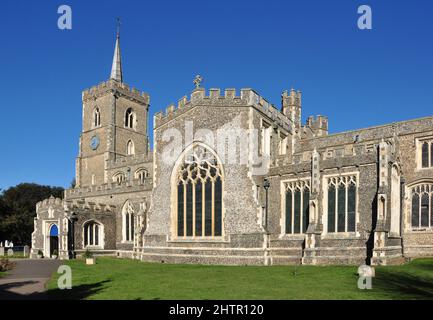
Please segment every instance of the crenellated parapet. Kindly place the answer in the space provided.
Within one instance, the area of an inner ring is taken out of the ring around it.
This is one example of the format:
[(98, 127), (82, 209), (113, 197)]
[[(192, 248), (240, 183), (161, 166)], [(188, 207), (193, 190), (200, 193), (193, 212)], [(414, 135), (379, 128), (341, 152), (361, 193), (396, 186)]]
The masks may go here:
[(69, 189), (65, 190), (65, 198), (68, 200), (73, 199), (77, 199), (85, 197), (108, 196), (115, 194), (128, 192), (132, 192), (151, 191), (153, 184), (152, 178), (147, 178), (142, 181), (135, 179), (127, 180), (119, 183), (117, 182), (111, 182), (93, 186), (77, 188)]
[(50, 198), (41, 201), (36, 204), (36, 210), (38, 214), (44, 212), (48, 212), (48, 215), (54, 217), (55, 212), (61, 212), (65, 213), (69, 211), (78, 210), (82, 211), (105, 212), (113, 212), (116, 207), (112, 205), (108, 205), (103, 203), (88, 202), (80, 199), (74, 200), (65, 200), (51, 196)]
[(128, 156), (121, 157), (117, 157), (114, 159), (110, 159), (108, 165), (107, 169), (109, 169), (127, 166), (132, 166), (134, 165), (148, 163), (153, 161), (153, 152), (149, 152), (148, 154), (139, 154)]
[(52, 196), (51, 197), (37, 203), (36, 206), (36, 210), (37, 212), (42, 211), (45, 209), (47, 209), (55, 207), (62, 207), (63, 205), (63, 200), (59, 198), (56, 198)]
[(178, 100), (177, 105), (173, 104), (169, 105), (164, 112), (162, 111), (154, 115), (154, 128), (158, 127), (166, 123), (196, 106), (202, 105), (209, 107), (243, 107), (250, 106), (255, 108), (259, 111), (263, 113), (276, 123), (287, 130), (291, 129), (291, 123), (290, 119), (274, 106), (252, 89), (241, 89), (239, 95), (237, 94), (236, 89), (230, 88), (224, 90), (224, 93), (219, 89), (209, 89), (208, 93), (204, 88), (197, 88), (192, 93), (190, 97), (185, 96)]
[(84, 102), (90, 99), (94, 99), (106, 94), (108, 92), (113, 92), (119, 96), (123, 96), (129, 99), (131, 99), (143, 104), (150, 105), (150, 96), (146, 93), (139, 90), (135, 88), (131, 87), (124, 83), (112, 80), (108, 80), (90, 88), (82, 92), (82, 98), (83, 102)]
[(312, 116), (308, 117), (307, 121), (305, 126), (302, 127), (302, 138), (307, 138), (307, 139), (315, 137), (319, 137), (328, 135), (328, 117), (320, 115), (316, 116), (317, 117)]
[(68, 211), (78, 211), (87, 212), (98, 213), (96, 212), (103, 213), (110, 213), (115, 212), (116, 208), (116, 206), (102, 203), (98, 203), (89, 201), (76, 200), (70, 201), (72, 200), (66, 200), (65, 203), (65, 209)]

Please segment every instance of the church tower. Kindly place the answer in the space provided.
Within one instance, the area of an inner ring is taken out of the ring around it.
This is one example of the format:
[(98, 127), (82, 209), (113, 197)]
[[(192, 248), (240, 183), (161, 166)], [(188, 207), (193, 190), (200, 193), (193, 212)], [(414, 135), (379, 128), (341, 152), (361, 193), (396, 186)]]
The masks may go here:
[(149, 152), (148, 123), (149, 95), (129, 86), (123, 82), (123, 76), (120, 43), (120, 34), (118, 29), (116, 40), (110, 79), (82, 93), (82, 131), (80, 136), (79, 153), (76, 162), (76, 187), (84, 187), (103, 184), (111, 182), (108, 172), (111, 163), (121, 158), (145, 155)]

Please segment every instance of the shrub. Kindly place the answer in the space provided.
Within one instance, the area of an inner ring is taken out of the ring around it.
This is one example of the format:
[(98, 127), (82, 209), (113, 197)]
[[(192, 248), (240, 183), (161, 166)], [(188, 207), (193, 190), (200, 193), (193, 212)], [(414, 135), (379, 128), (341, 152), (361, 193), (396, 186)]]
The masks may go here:
[(92, 252), (90, 252), (87, 248), (86, 250), (83, 254), (82, 257), (86, 259), (87, 258), (92, 258), (93, 256)]
[(15, 266), (15, 262), (13, 262), (6, 258), (1, 258), (0, 261), (0, 272), (4, 272), (10, 270)]
[(43, 253), (42, 250), (38, 250), (37, 256), (38, 255), (39, 255), (43, 257)]

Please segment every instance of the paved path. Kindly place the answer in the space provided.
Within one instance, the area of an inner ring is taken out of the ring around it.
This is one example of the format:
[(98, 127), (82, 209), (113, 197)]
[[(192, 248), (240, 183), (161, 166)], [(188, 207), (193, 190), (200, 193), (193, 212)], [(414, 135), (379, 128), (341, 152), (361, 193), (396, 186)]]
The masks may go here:
[(45, 285), (52, 275), (62, 263), (58, 260), (38, 259), (15, 259), (16, 265), (14, 269), (8, 272), (8, 274), (0, 279), (0, 300), (11, 300), (34, 299), (38, 300), (47, 298), (45, 292)]

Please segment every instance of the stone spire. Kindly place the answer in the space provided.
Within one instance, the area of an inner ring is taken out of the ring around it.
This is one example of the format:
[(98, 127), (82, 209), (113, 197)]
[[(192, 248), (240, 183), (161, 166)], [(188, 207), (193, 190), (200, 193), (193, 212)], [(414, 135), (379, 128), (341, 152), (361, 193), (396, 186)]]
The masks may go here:
[(120, 43), (120, 21), (118, 18), (118, 23), (116, 41), (114, 54), (113, 59), (111, 74), (110, 79), (117, 81), (121, 83), (123, 82), (122, 66), (121, 62)]

